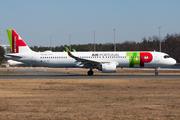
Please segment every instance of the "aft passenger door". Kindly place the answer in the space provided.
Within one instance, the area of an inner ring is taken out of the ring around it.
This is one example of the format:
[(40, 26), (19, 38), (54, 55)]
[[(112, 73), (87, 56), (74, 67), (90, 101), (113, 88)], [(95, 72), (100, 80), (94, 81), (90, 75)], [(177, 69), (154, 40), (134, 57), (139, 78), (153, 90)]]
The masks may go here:
[(34, 63), (36, 63), (36, 53), (32, 53), (31, 56), (31, 61), (32, 65)]

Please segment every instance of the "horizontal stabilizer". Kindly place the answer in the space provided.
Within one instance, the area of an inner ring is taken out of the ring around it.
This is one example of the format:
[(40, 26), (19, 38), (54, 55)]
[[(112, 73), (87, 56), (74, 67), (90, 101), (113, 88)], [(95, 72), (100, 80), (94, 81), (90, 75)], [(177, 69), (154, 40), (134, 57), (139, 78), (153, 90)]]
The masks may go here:
[(10, 54), (12, 55), (4, 55), (5, 58), (22, 58), (22, 56), (18, 56), (14, 55)]

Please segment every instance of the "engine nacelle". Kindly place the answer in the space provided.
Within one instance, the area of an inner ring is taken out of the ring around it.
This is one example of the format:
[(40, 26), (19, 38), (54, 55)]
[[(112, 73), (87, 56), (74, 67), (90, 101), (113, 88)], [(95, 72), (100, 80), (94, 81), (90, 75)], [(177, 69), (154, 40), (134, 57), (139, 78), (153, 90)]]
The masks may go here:
[(105, 73), (111, 73), (116, 72), (116, 64), (114, 63), (106, 63), (102, 64), (99, 68), (99, 70), (100, 70)]

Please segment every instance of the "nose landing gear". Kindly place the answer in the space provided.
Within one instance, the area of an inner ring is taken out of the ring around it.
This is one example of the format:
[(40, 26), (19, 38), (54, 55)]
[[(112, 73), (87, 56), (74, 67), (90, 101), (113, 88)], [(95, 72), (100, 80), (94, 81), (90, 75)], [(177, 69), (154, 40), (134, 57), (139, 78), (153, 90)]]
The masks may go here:
[(155, 74), (157, 77), (158, 73), (157, 68), (155, 68)]

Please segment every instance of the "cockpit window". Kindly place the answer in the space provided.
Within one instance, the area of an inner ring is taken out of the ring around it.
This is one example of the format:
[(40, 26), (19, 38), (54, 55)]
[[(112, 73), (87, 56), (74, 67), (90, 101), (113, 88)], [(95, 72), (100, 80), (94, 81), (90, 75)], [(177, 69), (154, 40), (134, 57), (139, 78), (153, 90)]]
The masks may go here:
[(165, 54), (164, 58), (172, 58), (170, 56), (166, 55)]

